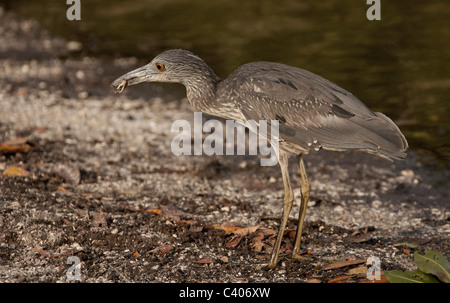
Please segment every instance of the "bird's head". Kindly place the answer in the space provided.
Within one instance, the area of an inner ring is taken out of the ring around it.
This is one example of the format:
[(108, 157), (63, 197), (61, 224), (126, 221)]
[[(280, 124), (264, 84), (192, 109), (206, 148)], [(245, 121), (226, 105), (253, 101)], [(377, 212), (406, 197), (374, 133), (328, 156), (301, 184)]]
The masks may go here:
[(218, 81), (219, 79), (203, 60), (189, 51), (178, 49), (174, 50), (169, 50), (162, 53), (157, 56), (149, 63), (125, 74), (114, 80), (111, 84), (111, 86), (116, 88), (121, 93), (127, 85), (134, 85), (143, 82), (156, 82), (181, 83), (186, 86), (195, 85), (202, 81)]

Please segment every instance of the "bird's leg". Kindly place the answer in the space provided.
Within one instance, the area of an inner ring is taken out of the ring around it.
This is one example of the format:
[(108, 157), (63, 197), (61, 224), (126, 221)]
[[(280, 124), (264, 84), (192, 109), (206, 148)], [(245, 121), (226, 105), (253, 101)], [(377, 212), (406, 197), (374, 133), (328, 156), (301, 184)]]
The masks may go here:
[(278, 256), (284, 232), (288, 219), (289, 214), (291, 210), (293, 202), (293, 194), (289, 178), (288, 164), (288, 160), (289, 156), (285, 153), (280, 153), (279, 158), (279, 162), (282, 174), (285, 192), (284, 193), (284, 199), (282, 217), (277, 237), (276, 242), (271, 255), (269, 263), (264, 269), (271, 269), (275, 268), (278, 260)]
[(302, 155), (301, 154), (298, 156), (299, 160), (299, 167), (301, 182), (301, 201), (298, 221), (296, 234), (295, 239), (294, 248), (292, 254), (292, 258), (297, 259), (304, 260), (304, 259), (308, 260), (308, 258), (300, 256), (300, 241), (301, 239), (303, 226), (306, 210), (310, 195), (310, 185), (307, 177)]

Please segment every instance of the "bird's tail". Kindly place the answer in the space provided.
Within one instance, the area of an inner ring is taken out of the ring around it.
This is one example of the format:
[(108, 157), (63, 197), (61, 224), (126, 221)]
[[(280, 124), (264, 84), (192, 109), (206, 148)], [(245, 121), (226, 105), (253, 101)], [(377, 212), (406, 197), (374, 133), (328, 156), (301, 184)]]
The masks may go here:
[(376, 112), (375, 114), (377, 118), (363, 121), (365, 122), (358, 125), (367, 131), (361, 133), (370, 141), (378, 147), (375, 149), (364, 150), (389, 159), (402, 159), (406, 158), (406, 151), (408, 148), (408, 142), (396, 124), (388, 117), (382, 113)]
[[(360, 150), (366, 152), (389, 159), (405, 159), (408, 146), (407, 140), (394, 122), (382, 113), (373, 113), (369, 116), (356, 116), (346, 119), (337, 118), (328, 120), (329, 125), (318, 127), (309, 127), (307, 132), (299, 135), (299, 139), (308, 140), (305, 142), (310, 142), (315, 138), (320, 144), (323, 149), (339, 151), (350, 149)], [(304, 142), (303, 146), (307, 145)]]

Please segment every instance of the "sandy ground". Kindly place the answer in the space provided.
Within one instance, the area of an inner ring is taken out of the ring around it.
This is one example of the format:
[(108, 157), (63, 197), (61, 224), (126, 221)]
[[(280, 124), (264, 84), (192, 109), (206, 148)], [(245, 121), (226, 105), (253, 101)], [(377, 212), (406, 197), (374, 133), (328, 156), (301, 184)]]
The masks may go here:
[[(289, 258), (298, 210), (299, 192), (298, 165), (293, 157), (290, 167), (291, 180), (295, 186), (296, 201), (282, 247), (282, 257), (277, 268), (269, 272), (260, 269), (272, 247), (281, 212), (283, 189), (279, 167), (261, 167), (257, 156), (174, 156), (169, 148), (175, 134), (170, 131), (172, 122), (178, 119), (193, 120), (193, 111), (185, 98), (169, 92), (162, 86), (149, 84), (133, 87), (118, 95), (107, 85), (112, 79), (137, 66), (137, 59), (127, 58), (112, 60), (107, 64), (95, 58), (68, 59), (77, 45), (51, 36), (32, 21), (18, 18), (0, 9), (0, 141), (6, 143), (0, 151), (0, 282), (68, 282), (67, 273), (72, 271), (66, 260), (73, 255), (81, 261), (81, 282), (325, 282), (350, 273), (347, 271), (364, 264), (328, 269), (324, 266), (336, 261), (379, 257), (382, 270), (415, 268), (411, 249), (397, 244), (418, 243), (421, 250), (437, 250), (450, 257), (450, 213), (448, 188), (449, 172), (440, 170), (411, 152), (406, 160), (393, 163), (367, 154), (318, 152), (305, 157), (312, 190), (312, 198), (307, 213), (302, 250), (311, 261), (296, 261)], [(342, 281), (366, 282), (364, 271)]]

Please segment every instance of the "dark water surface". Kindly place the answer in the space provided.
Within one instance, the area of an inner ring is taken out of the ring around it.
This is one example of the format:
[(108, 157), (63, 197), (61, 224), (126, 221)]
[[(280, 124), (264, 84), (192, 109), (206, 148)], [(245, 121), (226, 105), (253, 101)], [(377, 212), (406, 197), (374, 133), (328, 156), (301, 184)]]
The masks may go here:
[(17, 0), (4, 2), (9, 8), (24, 16), (34, 18), (54, 34), (83, 43), (83, 54), (99, 56), (106, 60), (122, 56), (132, 56), (148, 61), (161, 51), (172, 48), (186, 48), (199, 55), (224, 78), (241, 64), (260, 60), (275, 61), (303, 68), (323, 76), (353, 93), (373, 110), (383, 112), (394, 120), (404, 132), (412, 149), (448, 164), (450, 160), (450, 6), (446, 0), (436, 1), (381, 0), (381, 21), (367, 21), (366, 12), (369, 7), (364, 0), (281, 1), (238, 0), (198, 1), (165, 0), (97, 1), (81, 0), (81, 21), (68, 21), (65, 14), (69, 6), (63, 0), (48, 0), (34, 1)]

